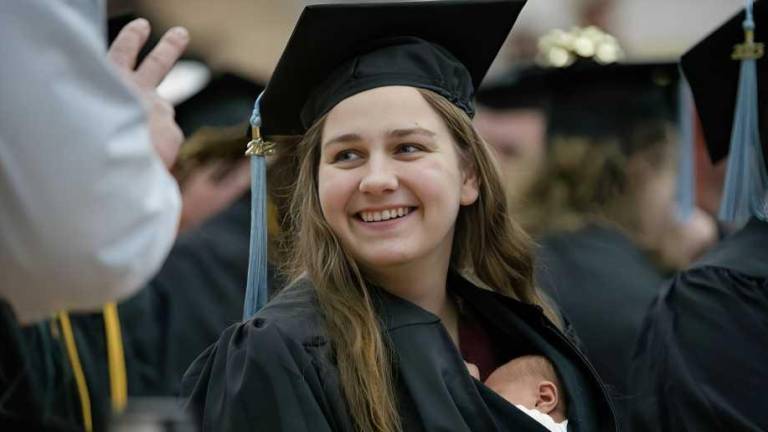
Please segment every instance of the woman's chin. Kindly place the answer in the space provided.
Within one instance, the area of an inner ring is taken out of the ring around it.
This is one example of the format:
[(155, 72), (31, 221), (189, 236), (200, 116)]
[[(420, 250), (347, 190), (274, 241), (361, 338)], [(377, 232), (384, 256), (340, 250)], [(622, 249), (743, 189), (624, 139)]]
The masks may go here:
[(382, 250), (380, 251), (367, 251), (362, 254), (356, 254), (356, 259), (360, 262), (367, 268), (376, 271), (399, 266), (413, 261), (413, 254), (407, 252), (402, 250)]

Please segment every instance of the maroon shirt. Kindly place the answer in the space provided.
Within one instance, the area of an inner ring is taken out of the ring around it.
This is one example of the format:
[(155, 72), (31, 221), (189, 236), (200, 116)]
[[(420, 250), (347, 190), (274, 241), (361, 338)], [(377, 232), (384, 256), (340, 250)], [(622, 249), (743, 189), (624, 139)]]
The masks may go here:
[(504, 359), (500, 354), (494, 343), (495, 338), (486, 328), (483, 323), (466, 310), (460, 305), (460, 315), (458, 328), (460, 353), (466, 362), (471, 363), (478, 367), (480, 374), (480, 380), (484, 382), (491, 373), (504, 363)]

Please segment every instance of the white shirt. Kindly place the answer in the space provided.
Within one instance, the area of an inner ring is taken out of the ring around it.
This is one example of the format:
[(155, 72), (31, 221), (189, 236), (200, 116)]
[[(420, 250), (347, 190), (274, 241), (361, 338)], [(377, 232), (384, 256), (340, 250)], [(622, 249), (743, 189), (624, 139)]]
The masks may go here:
[(531, 417), (538, 422), (550, 432), (568, 432), (568, 419), (558, 423), (549, 415), (534, 409), (531, 409), (519, 404), (514, 405), (519, 409), (527, 414)]
[(180, 208), (179, 188), (151, 147), (145, 111), (136, 95), (124, 85), (106, 59), (106, 44), (103, 32), (104, 3), (99, 0), (1, 0), (0, 5), (0, 161), (0, 296), (12, 305), (19, 321), (28, 323), (45, 318), (62, 309), (88, 310), (100, 307), (104, 302), (124, 298), (136, 292), (161, 266), (175, 237)]

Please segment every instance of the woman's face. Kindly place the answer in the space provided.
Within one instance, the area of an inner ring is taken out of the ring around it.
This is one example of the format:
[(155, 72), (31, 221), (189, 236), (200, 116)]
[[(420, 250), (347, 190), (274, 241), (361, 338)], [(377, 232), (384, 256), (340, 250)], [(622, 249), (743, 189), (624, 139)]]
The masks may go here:
[(474, 175), (463, 168), (454, 139), (442, 120), (415, 88), (400, 86), (390, 86), (369, 90), (344, 99), (329, 112), (322, 133), (318, 179), (319, 197), (324, 217), (359, 264), (374, 273), (405, 264), (415, 264), (425, 271), (431, 266), (447, 265), (450, 255), (455, 222), (461, 205), (469, 205), (477, 199), (478, 191)]

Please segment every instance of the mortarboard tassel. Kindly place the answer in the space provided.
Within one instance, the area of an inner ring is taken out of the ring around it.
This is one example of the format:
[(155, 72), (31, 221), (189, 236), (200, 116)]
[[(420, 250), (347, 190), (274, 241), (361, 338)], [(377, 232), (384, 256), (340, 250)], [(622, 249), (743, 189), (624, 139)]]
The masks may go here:
[(736, 109), (730, 143), (730, 152), (727, 167), (724, 191), (719, 214), (721, 220), (743, 225), (752, 215), (765, 221), (767, 217), (765, 194), (767, 190), (768, 181), (759, 134), (758, 113), (756, 59), (763, 57), (763, 44), (754, 42), (754, 22), (752, 8), (752, 0), (747, 0), (745, 20), (743, 24), (745, 32), (745, 43), (735, 46), (732, 58), (741, 61), (739, 84), (736, 103)]
[(682, 71), (680, 71), (680, 76), (678, 98), (679, 102), (678, 115), (679, 133), (677, 186), (676, 195), (678, 219), (682, 222), (687, 221), (693, 213), (695, 206), (695, 176), (693, 159), (694, 155), (693, 144), (694, 135), (693, 130), (693, 100), (690, 87)]
[(260, 134), (261, 121), (260, 104), (263, 93), (256, 100), (250, 121), (252, 134), (252, 138), (249, 143), (245, 154), (251, 158), (251, 220), (249, 261), (243, 319), (248, 320), (266, 303), (268, 295), (267, 270), (267, 201), (266, 178), (266, 165), (265, 156), (272, 154), (274, 150), (274, 145), (263, 140)]

